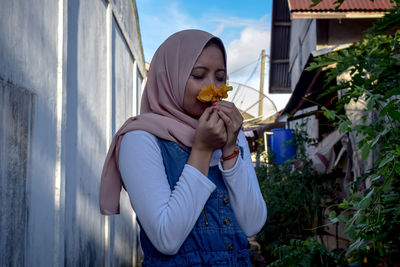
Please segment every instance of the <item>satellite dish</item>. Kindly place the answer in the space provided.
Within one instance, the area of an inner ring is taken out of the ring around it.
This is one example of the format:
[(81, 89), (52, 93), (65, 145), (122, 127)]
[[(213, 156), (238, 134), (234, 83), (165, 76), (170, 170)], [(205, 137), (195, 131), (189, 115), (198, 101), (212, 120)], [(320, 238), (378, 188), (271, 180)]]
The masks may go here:
[(228, 84), (233, 87), (233, 90), (229, 92), (227, 100), (234, 103), (241, 113), (244, 119), (244, 124), (245, 128), (255, 126), (261, 124), (265, 124), (274, 122), (277, 114), (277, 110), (275, 105), (272, 100), (262, 93), (260, 98), (260, 92), (254, 88), (237, 82), (229, 81)]

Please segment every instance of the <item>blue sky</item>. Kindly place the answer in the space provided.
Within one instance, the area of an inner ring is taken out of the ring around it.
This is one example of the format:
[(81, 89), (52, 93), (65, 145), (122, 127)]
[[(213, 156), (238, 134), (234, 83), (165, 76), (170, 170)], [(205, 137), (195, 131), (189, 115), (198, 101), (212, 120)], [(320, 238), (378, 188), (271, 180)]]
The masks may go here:
[[(193, 28), (205, 30), (221, 38), (226, 47), (229, 79), (236, 82), (245, 83), (254, 88), (259, 89), (260, 71), (260, 64), (259, 60), (262, 48), (269, 54), (270, 27), (271, 21), (272, 0), (240, 1), (236, 0), (232, 1), (224, 0), (215, 1), (205, 0), (200, 1), (180, 0), (136, 0), (143, 48), (146, 62), (150, 62), (155, 51), (162, 42), (173, 33), (184, 29)], [(288, 97), (277, 95), (271, 95), (270, 97), (279, 109), (283, 108), (286, 103)], [(265, 77), (265, 93), (268, 87), (268, 71)]]

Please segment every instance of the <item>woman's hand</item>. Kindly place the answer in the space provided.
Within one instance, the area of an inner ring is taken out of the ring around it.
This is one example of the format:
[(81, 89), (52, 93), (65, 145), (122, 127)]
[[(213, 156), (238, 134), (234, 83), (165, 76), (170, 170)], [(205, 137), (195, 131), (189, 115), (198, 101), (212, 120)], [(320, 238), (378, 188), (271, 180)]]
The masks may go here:
[(214, 150), (222, 147), (226, 144), (227, 138), (227, 133), (224, 122), (217, 113), (217, 110), (213, 107), (207, 107), (199, 119), (190, 156), (187, 163), (188, 164), (196, 168), (206, 176), (208, 175), (209, 166), (212, 154)]
[(219, 116), (224, 122), (226, 129), (227, 135), (227, 139), (226, 143), (222, 148), (223, 156), (230, 155), (234, 150), (236, 146), (236, 142), (238, 134), (242, 126), (243, 118), (239, 111), (233, 103), (225, 101), (221, 101), (215, 103), (214, 107), (216, 107)]
[(227, 140), (227, 132), (225, 126), (224, 120), (218, 115), (216, 108), (212, 107), (207, 107), (199, 119), (197, 128), (195, 134), (193, 148), (205, 151), (213, 151), (218, 148), (222, 148), (225, 144)]

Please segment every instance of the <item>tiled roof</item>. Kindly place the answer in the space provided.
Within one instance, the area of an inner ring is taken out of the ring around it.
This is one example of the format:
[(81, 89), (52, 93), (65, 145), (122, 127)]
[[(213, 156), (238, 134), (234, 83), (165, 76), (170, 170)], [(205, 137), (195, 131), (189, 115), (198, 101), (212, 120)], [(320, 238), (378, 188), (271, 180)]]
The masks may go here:
[[(371, 12), (384, 11), (393, 7), (396, 3), (391, 3), (390, 0), (374, 0), (373, 2), (369, 0), (345, 0), (337, 11), (338, 12), (360, 11), (365, 12)], [(310, 8), (312, 1), (310, 0), (288, 0), (289, 6), (291, 12), (321, 12), (336, 11), (335, 8), (338, 4), (334, 4), (336, 0), (324, 0), (314, 7)]]

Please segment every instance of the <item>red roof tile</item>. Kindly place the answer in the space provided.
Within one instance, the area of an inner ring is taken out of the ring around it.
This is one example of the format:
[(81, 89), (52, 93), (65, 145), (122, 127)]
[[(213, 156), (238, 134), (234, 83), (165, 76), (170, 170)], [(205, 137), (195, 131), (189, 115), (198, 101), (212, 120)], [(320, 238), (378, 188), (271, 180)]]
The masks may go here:
[[(396, 3), (391, 3), (390, 0), (375, 0), (372, 2), (369, 0), (345, 0), (338, 10), (338, 12), (359, 11), (369, 12), (384, 11), (393, 7)], [(289, 6), (291, 12), (319, 12), (336, 11), (335, 8), (338, 4), (334, 4), (335, 0), (324, 0), (314, 7), (310, 8), (312, 1), (310, 0), (288, 0)]]

